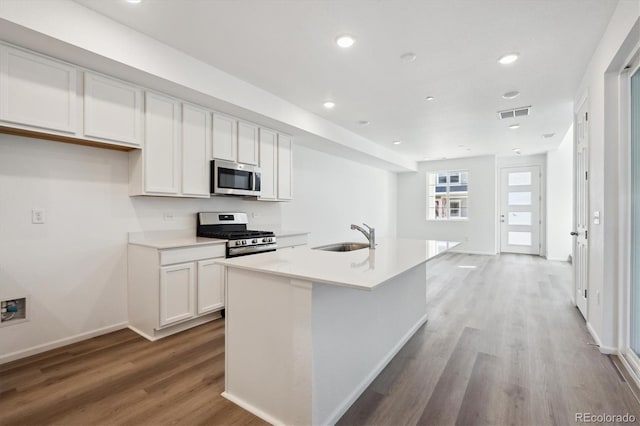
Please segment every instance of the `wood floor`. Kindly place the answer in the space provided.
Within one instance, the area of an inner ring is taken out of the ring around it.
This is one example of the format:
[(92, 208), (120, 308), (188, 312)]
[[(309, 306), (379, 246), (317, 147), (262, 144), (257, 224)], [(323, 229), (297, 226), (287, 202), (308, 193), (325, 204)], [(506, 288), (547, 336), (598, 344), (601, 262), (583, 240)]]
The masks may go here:
[[(341, 419), (340, 425), (526, 425), (574, 424), (575, 412), (618, 414), (630, 413), (640, 420), (640, 406), (610, 360), (594, 347), (579, 312), (570, 304), (571, 272), (567, 264), (522, 255), (480, 256), (449, 254), (430, 263), (428, 281), (429, 321), (416, 334)], [(218, 320), (151, 344), (127, 329), (0, 366), (0, 425), (230, 425), (258, 425), (264, 422), (221, 397), (224, 384), (224, 321)]]

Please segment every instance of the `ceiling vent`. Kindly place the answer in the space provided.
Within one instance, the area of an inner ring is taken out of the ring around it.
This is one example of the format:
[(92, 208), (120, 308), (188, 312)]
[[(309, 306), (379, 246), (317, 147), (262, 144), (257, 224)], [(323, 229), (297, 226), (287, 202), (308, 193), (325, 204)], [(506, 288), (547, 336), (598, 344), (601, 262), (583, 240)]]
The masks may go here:
[(498, 114), (499, 119), (505, 119), (523, 117), (530, 116), (531, 106), (527, 106), (525, 107), (521, 107), (514, 109), (499, 111)]

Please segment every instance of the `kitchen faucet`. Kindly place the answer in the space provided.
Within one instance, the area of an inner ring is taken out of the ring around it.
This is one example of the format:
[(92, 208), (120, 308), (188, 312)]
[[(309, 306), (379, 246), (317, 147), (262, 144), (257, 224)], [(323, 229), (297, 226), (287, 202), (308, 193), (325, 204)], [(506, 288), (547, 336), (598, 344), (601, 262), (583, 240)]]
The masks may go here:
[(369, 248), (371, 249), (375, 249), (375, 229), (371, 227), (365, 223), (362, 224), (367, 228), (368, 228), (368, 231), (355, 224), (351, 224), (351, 229), (360, 231), (367, 238), (369, 242)]

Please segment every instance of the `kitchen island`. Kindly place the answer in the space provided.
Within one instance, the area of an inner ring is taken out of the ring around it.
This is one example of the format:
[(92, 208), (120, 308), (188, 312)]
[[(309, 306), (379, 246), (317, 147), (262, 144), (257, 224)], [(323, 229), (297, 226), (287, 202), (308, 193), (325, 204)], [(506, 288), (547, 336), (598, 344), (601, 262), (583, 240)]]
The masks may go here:
[(334, 424), (426, 320), (426, 262), (455, 246), (457, 242), (426, 240), (387, 239), (379, 242), (374, 251), (368, 248), (346, 252), (329, 252), (306, 247), (216, 261), (225, 267), (226, 293), (225, 391), (223, 396), (272, 424), (309, 425)]

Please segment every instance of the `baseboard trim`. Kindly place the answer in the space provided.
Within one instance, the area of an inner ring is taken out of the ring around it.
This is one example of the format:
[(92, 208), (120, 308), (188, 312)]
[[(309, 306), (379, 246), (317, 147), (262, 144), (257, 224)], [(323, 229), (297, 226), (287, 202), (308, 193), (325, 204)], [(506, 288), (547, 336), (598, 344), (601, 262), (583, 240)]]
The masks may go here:
[(614, 347), (603, 346), (599, 337), (595, 330), (587, 320), (586, 325), (588, 330), (594, 340), (595, 344), (599, 347), (599, 351), (603, 354), (612, 355), (618, 355), (619, 353), (618, 349)]
[(594, 340), (595, 344), (599, 347), (602, 347), (601, 342), (599, 337), (595, 330), (587, 320), (586, 322), (587, 330), (588, 330)]
[(448, 252), (465, 254), (482, 255), (487, 255), (494, 256), (498, 254), (495, 252), (475, 251), (465, 250), (459, 250), (453, 249)]
[(325, 420), (320, 423), (324, 425), (327, 424), (334, 425), (346, 412), (368, 387), (382, 371), (393, 358), (416, 332), (419, 328), (427, 322), (427, 313), (418, 320), (418, 321), (401, 339), (373, 369), (344, 401)]
[(149, 341), (153, 342), (157, 340), (159, 340), (158, 339), (143, 332), (139, 329), (129, 324), (127, 327), (129, 329), (138, 334)]
[(602, 354), (611, 355), (619, 355), (619, 353), (618, 349), (614, 347), (600, 346), (599, 349)]
[(37, 354), (91, 338), (105, 334), (127, 328), (129, 322), (120, 323), (79, 334), (28, 348), (0, 356), (0, 364), (6, 363)]
[(226, 391), (221, 394), (221, 396), (253, 414), (269, 423), (273, 425), (284, 425), (284, 423), (265, 412), (252, 405), (241, 399)]

